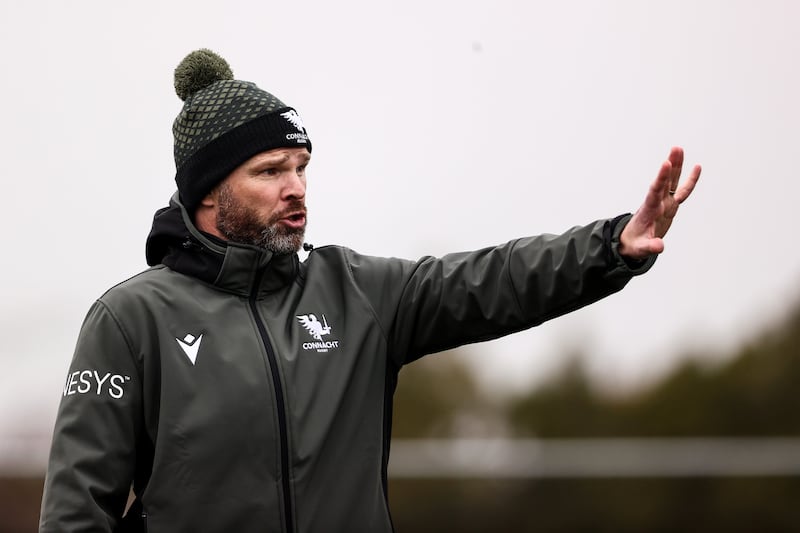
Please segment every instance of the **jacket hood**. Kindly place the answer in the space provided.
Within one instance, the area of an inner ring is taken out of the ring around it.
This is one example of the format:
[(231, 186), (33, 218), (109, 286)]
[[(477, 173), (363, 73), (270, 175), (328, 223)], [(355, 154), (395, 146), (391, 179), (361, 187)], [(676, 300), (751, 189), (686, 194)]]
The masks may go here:
[(191, 239), (190, 233), (183, 222), (180, 205), (172, 198), (168, 206), (160, 209), (154, 214), (152, 226), (146, 242), (146, 258), (148, 266), (154, 266), (162, 263), (165, 256), (169, 254), (171, 248)]
[(299, 261), (296, 254), (276, 254), (255, 246), (228, 242), (198, 230), (175, 193), (167, 206), (156, 211), (151, 230), (147, 238), (145, 251), (147, 264), (151, 266), (163, 264), (175, 271), (194, 277), (230, 292), (245, 295), (250, 295), (257, 286), (258, 293), (269, 292), (290, 283), (299, 273)]

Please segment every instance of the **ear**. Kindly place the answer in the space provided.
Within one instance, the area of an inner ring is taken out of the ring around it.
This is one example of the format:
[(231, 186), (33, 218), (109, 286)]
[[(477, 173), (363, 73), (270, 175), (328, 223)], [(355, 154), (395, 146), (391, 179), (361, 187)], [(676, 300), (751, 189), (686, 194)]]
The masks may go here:
[(200, 206), (208, 208), (213, 208), (217, 205), (218, 193), (218, 189), (219, 188), (215, 187), (202, 199), (199, 205)]
[(216, 216), (219, 203), (218, 201), (219, 197), (218, 187), (214, 187), (201, 201), (195, 210), (193, 217), (196, 227), (201, 230), (213, 234), (217, 235), (216, 224)]

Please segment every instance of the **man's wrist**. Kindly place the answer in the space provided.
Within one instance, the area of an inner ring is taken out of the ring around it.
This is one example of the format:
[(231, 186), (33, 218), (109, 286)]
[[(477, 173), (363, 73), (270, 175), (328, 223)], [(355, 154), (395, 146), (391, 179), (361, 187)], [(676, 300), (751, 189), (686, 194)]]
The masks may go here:
[(635, 253), (630, 245), (626, 244), (629, 240), (625, 232), (628, 224), (633, 216), (629, 213), (615, 218), (610, 222), (609, 246), (613, 264), (636, 273), (642, 273), (648, 270), (655, 261), (656, 256), (648, 253), (643, 256)]

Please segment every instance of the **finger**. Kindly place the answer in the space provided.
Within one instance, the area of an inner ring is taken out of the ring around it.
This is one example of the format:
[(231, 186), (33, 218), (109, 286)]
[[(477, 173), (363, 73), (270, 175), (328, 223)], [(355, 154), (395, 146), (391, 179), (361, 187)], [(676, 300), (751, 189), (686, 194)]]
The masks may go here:
[(691, 173), (674, 195), (674, 198), (679, 205), (690, 196), (698, 181), (702, 170), (700, 165), (695, 165)]
[(656, 254), (661, 254), (664, 250), (664, 241), (660, 238), (656, 237), (649, 240), (648, 245), (648, 250), (650, 255)]
[(648, 256), (662, 253), (664, 249), (664, 242), (662, 238), (654, 237), (645, 240), (638, 245), (635, 255), (639, 259), (643, 259)]
[(655, 209), (659, 207), (664, 197), (668, 195), (671, 180), (672, 170), (672, 163), (668, 160), (661, 164), (661, 167), (653, 183), (652, 183), (645, 200), (645, 206)]
[(669, 160), (672, 165), (672, 171), (670, 176), (669, 191), (676, 191), (679, 183), (684, 157), (684, 153), (682, 147), (673, 147), (670, 152)]

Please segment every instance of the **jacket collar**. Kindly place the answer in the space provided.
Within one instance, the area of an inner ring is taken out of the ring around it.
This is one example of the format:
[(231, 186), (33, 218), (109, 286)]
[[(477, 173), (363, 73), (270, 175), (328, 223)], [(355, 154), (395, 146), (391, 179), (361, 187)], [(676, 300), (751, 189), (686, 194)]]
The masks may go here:
[(294, 282), (299, 270), (299, 260), (296, 254), (276, 254), (255, 246), (223, 241), (198, 230), (180, 201), (177, 192), (170, 201), (169, 206), (156, 212), (150, 234), (147, 240), (146, 252), (148, 264), (153, 265), (161, 263), (181, 273), (195, 277), (213, 285), (222, 290), (242, 296), (255, 294), (258, 298)]

